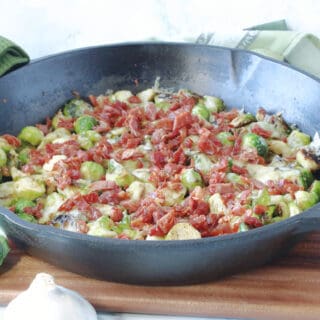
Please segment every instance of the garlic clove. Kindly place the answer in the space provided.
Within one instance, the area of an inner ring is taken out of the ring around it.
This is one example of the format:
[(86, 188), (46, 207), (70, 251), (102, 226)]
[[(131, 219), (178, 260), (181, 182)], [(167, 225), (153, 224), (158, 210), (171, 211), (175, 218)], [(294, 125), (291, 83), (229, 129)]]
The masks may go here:
[(4, 313), (4, 320), (19, 320), (21, 319), (28, 320), (97, 320), (97, 315), (92, 305), (79, 294), (76, 292), (55, 284), (54, 279), (50, 274), (40, 273), (35, 278), (27, 290), (23, 292), (10, 302)]

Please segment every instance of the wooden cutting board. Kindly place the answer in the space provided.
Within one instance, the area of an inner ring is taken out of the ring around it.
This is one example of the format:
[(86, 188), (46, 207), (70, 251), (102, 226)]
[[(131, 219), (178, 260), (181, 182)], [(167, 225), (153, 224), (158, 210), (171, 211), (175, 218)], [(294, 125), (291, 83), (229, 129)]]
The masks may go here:
[(46, 272), (52, 274), (56, 279), (56, 283), (77, 291), (90, 301), (97, 309), (112, 312), (124, 312), (181, 315), (261, 319), (320, 319), (320, 232), (311, 234), (284, 257), (267, 266), (221, 280), (204, 284), (176, 287), (148, 287), (119, 284), (87, 278), (61, 269), (25, 254), (20, 251), (12, 251), (0, 269), (0, 304), (6, 304), (20, 292), (26, 289), (37, 272)]

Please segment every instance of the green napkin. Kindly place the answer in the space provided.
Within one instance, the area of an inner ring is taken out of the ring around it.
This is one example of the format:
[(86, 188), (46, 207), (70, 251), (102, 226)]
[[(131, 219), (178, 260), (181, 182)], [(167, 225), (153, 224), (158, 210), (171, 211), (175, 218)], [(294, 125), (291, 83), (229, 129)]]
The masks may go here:
[(306, 71), (320, 78), (320, 40), (312, 34), (305, 33), (288, 30), (285, 20), (280, 20), (256, 26), (241, 31), (229, 34), (219, 33), (206, 33), (202, 34), (197, 38), (196, 43), (229, 47), (234, 48), (247, 49), (278, 60), (286, 62), (296, 67)]
[(3, 235), (0, 235), (0, 266), (2, 265), (6, 257), (10, 250), (7, 240)]
[(1, 76), (10, 70), (27, 63), (29, 62), (29, 57), (25, 51), (17, 45), (11, 41), (1, 36), (0, 37), (0, 76)]

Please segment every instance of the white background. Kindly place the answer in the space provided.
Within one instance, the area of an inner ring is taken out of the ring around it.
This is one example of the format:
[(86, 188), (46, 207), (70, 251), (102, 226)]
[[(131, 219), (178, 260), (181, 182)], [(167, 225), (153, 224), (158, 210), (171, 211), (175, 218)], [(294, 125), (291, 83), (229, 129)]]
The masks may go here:
[(0, 0), (0, 34), (13, 40), (19, 44), (34, 58), (75, 48), (101, 44), (149, 39), (154, 37), (166, 40), (177, 40), (196, 37), (202, 32), (230, 32), (266, 22), (285, 18), (290, 28), (299, 31), (310, 32), (320, 36), (320, 1), (314, 0), (244, 0), (240, 1), (222, 0), (94, 0), (56, 0), (52, 1), (40, 0)]

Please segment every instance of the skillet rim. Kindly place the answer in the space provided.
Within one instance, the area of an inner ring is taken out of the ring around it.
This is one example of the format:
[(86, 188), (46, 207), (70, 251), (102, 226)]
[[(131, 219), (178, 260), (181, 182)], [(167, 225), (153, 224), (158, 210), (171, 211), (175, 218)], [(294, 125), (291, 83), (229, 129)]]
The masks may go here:
[[(4, 207), (0, 207), (0, 215), (4, 217), (6, 221), (16, 227), (27, 229), (36, 233), (41, 236), (48, 235), (49, 237), (59, 235), (72, 240), (89, 242), (108, 243), (111, 245), (121, 245), (122, 243), (126, 246), (133, 244), (137, 246), (164, 247), (178, 247), (183, 245), (193, 246), (197, 246), (203, 243), (207, 243), (223, 241), (223, 242), (230, 241), (244, 237), (257, 235), (262, 232), (266, 232), (270, 229), (282, 228), (286, 225), (299, 229), (299, 226), (304, 224), (304, 220), (312, 219), (311, 211), (320, 209), (320, 202), (314, 206), (294, 216), (281, 221), (243, 232), (222, 235), (198, 239), (180, 240), (169, 240), (171, 241), (155, 240), (150, 241), (142, 240), (130, 240), (129, 242), (118, 239), (99, 237), (60, 229), (49, 226), (32, 223), (21, 219), (12, 212)], [(255, 56), (262, 60), (266, 60), (292, 70), (312, 79), (318, 83), (320, 88), (320, 78), (285, 62), (277, 60), (249, 50), (219, 46), (182, 42), (171, 42), (161, 41), (157, 42), (147, 41), (137, 41), (132, 42), (126, 42), (82, 47), (52, 54), (31, 60), (30, 63), (25, 65), (6, 74), (0, 78), (0, 84), (1, 79), (13, 76), (27, 68), (32, 68), (32, 66), (45, 61), (57, 59), (84, 52), (88, 52), (92, 50), (113, 48), (145, 46), (154, 46), (185, 47), (190, 48), (194, 47), (205, 48), (211, 48), (215, 50), (227, 51), (231, 53), (236, 52), (251, 56)]]

